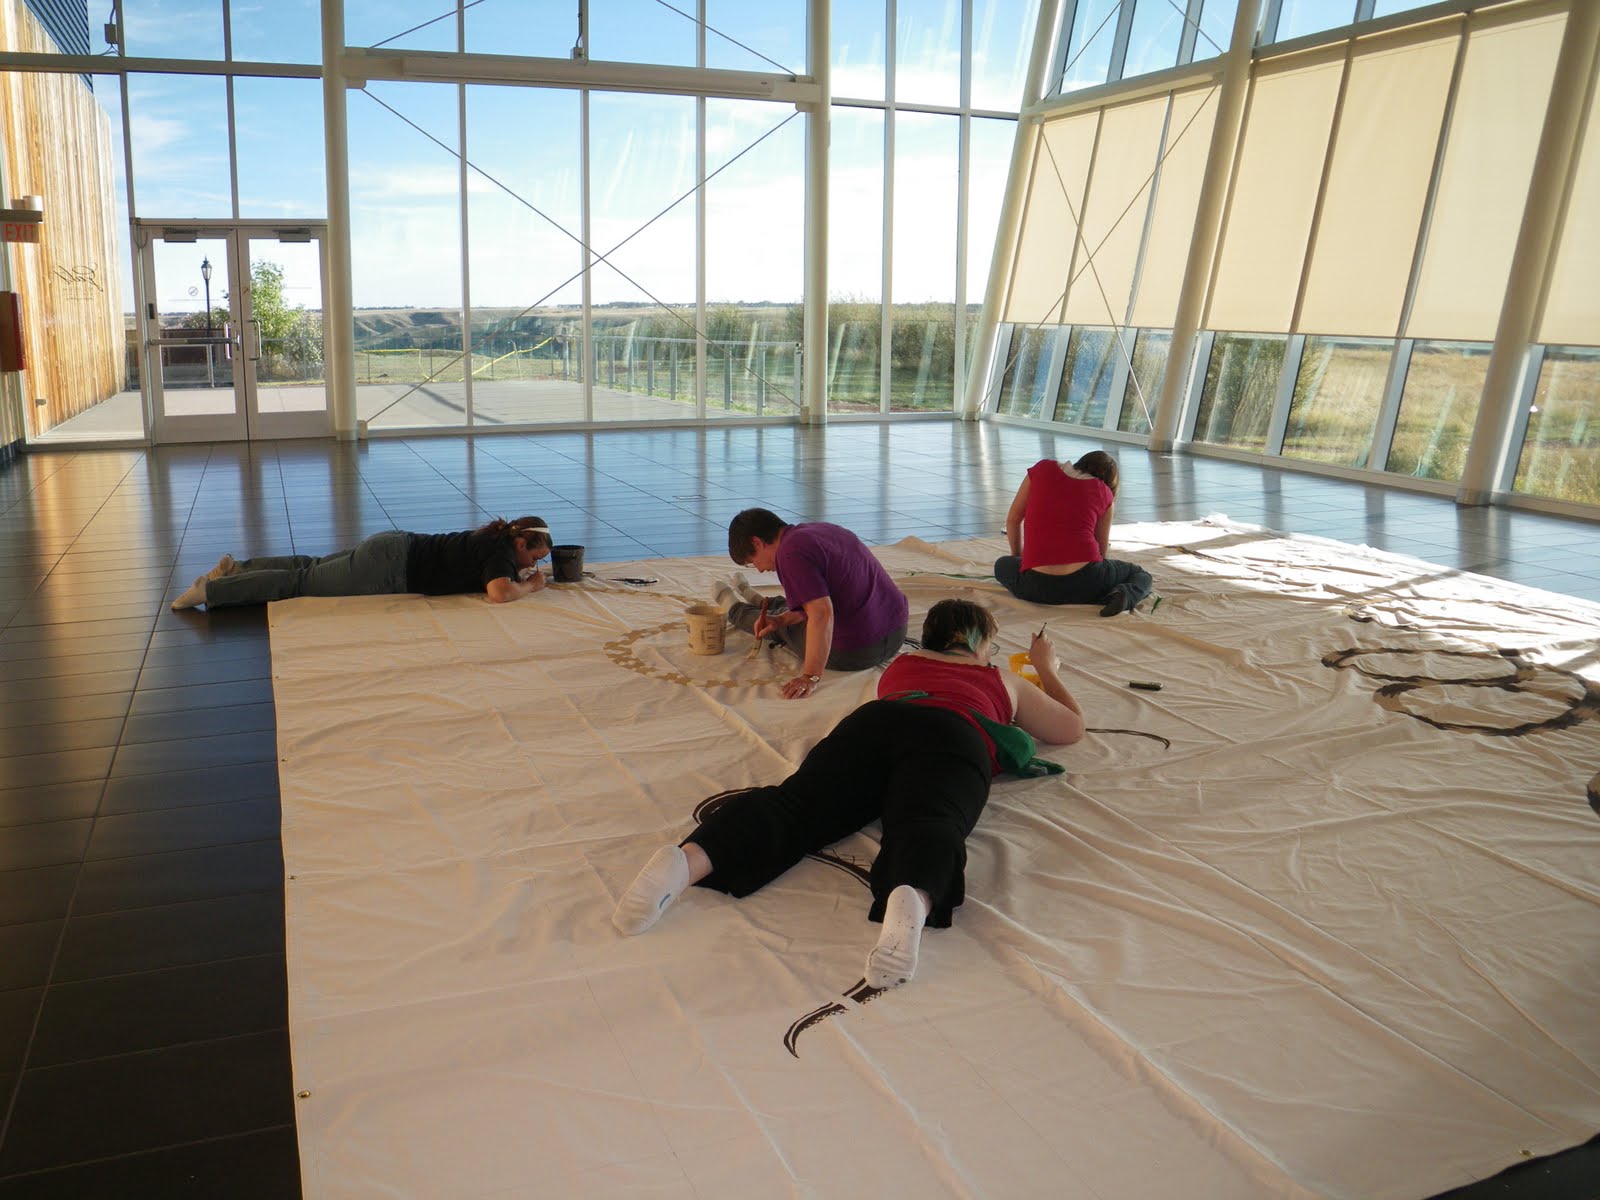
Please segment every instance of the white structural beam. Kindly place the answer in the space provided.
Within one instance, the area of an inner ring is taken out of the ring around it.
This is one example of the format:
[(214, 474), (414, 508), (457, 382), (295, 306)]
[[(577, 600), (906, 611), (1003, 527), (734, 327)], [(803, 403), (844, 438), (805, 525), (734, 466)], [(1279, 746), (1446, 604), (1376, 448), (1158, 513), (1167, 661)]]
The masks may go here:
[[(579, 60), (447, 52), (407, 51), (402, 53), (347, 48), (342, 65), (345, 75), (352, 80), (459, 82), (604, 91), (704, 96), (798, 103), (814, 103), (819, 90), (816, 81), (798, 76), (695, 67), (683, 67), (583, 59)], [(826, 50), (819, 61), (826, 64)]]
[[(1589, 92), (1600, 48), (1600, 1), (1575, 0), (1568, 13), (1526, 201), (1476, 419), (1457, 495), (1458, 504), (1487, 505), (1498, 490), (1508, 485), (1512, 432), (1516, 425), (1523, 378), (1544, 295), (1560, 221), (1582, 133)], [(1568, 219), (1593, 220), (1593, 214), (1571, 214)]]
[(831, 0), (810, 0), (808, 19), (808, 62), (817, 91), (814, 100), (801, 106), (806, 115), (804, 260), (803, 401), (801, 408), (801, 423), (824, 424), (827, 416), (828, 284), (829, 211), (828, 168), (831, 95), (830, 43), (831, 27)]
[(1191, 373), (1188, 369), (1195, 345), (1210, 279), (1248, 89), (1255, 36), (1263, 0), (1240, 0), (1218, 91), (1218, 106), (1198, 201), (1194, 227), (1177, 306), (1167, 365), (1149, 436), (1148, 449), (1156, 453), (1168, 453), (1177, 446), (1184, 399)]
[(967, 420), (976, 420), (982, 410), (984, 382), (990, 377), (997, 351), (996, 336), (1018, 242), (1024, 201), (1028, 191), (1030, 169), (1039, 137), (1040, 119), (1026, 111), (1041, 103), (1059, 34), (1065, 0), (1041, 0), (1022, 102), (1024, 112), (1018, 119), (1006, 189), (1000, 211), (988, 280), (957, 416)]
[[(695, 388), (695, 410), (698, 418), (705, 419), (707, 412), (706, 384), (708, 359), (707, 286), (707, 131), (707, 97), (696, 97), (695, 204), (696, 239)], [(703, 69), (706, 64), (706, 14), (707, 0), (697, 0), (696, 65)]]
[(343, 0), (322, 0), (321, 17), (324, 63), (323, 82), (327, 231), (324, 247), (324, 274), (323, 323), (325, 374), (336, 439), (349, 441), (358, 437), (353, 327), (353, 306), (346, 82), (340, 68), (344, 41)]
[[(580, 140), (580, 240), (584, 266), (581, 277), (581, 309), (583, 316), (580, 342), (583, 409), (585, 422), (592, 422), (594, 414), (594, 392), (596, 360), (593, 333), (593, 268), (597, 260), (593, 250), (591, 124), (591, 94), (582, 90), (579, 97)], [(586, 31), (583, 43), (587, 45)]]

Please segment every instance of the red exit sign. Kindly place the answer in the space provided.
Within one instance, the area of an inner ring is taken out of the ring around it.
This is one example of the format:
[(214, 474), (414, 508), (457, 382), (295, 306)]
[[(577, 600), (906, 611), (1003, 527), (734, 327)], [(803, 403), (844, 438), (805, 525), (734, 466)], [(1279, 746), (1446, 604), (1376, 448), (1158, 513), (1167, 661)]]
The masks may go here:
[(39, 243), (40, 237), (41, 224), (34, 222), (15, 222), (7, 221), (0, 227), (3, 231), (3, 241), (7, 243)]

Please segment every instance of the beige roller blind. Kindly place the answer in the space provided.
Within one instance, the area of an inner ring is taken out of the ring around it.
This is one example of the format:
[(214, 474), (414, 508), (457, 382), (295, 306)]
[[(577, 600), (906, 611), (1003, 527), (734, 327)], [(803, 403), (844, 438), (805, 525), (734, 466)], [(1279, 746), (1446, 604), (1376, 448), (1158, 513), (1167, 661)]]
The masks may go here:
[(1290, 326), (1326, 152), (1332, 114), (1344, 65), (1342, 46), (1337, 53), (1260, 70), (1254, 80), (1245, 132), (1205, 324), (1209, 329), (1285, 333)]
[(1398, 330), (1460, 35), (1456, 29), (1364, 51), (1352, 61), (1297, 331), (1318, 334), (1394, 337)]
[(1173, 324), (1190, 246), (1198, 202), (1216, 111), (1216, 87), (1211, 86), (1174, 95), (1153, 211), (1130, 324), (1141, 327), (1170, 328)]
[(1082, 220), (1083, 236), (1066, 302), (1065, 321), (1074, 324), (1119, 325), (1124, 324), (1148, 208), (1152, 176), (1155, 170), (1169, 98), (1162, 96), (1105, 110)]
[(1547, 344), (1600, 346), (1600, 89), (1596, 89), (1587, 118), (1585, 136), (1560, 238), (1538, 340)]
[(1471, 31), (1438, 191), (1429, 227), (1421, 274), (1406, 334), (1414, 338), (1489, 341), (1494, 336), (1547, 102), (1564, 19), (1561, 14)]
[(1004, 321), (1012, 323), (1058, 323), (1071, 267), (1072, 251), (1077, 231), (1076, 213), (1080, 213), (1100, 113), (1091, 111), (1048, 123), (1043, 127), (1027, 198)]

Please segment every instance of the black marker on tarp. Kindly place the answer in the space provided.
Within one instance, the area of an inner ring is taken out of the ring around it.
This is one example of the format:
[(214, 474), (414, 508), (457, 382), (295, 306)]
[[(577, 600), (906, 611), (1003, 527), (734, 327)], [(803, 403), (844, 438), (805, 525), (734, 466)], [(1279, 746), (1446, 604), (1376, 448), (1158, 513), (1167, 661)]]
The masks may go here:
[(1151, 691), (1158, 691), (1162, 690), (1162, 684), (1158, 682), (1148, 681), (1130, 681), (1127, 686), (1133, 689)]

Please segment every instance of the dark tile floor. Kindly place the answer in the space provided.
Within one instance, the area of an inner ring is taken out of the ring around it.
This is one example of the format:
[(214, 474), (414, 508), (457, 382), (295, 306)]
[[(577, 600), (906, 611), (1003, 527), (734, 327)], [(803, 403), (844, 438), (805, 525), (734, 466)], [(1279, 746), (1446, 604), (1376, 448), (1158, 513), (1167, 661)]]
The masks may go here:
[[(358, 446), (299, 443), (28, 454), (0, 469), (0, 1197), (298, 1196), (299, 1180), (286, 1025), (281, 850), (268, 639), (262, 610), (172, 614), (167, 602), (223, 553), (326, 553), (386, 527), (431, 531), (470, 527), (493, 515), (544, 515), (562, 541), (586, 544), (588, 561), (725, 554), (725, 521), (740, 507), (759, 502), (791, 518), (835, 519), (874, 541), (996, 533), (1023, 470), (1041, 456), (1076, 457), (1094, 443), (1044, 432), (985, 424), (913, 423), (797, 428), (686, 429), (383, 441)], [(1600, 526), (1508, 510), (1459, 509), (1449, 500), (1211, 459), (1155, 456), (1124, 446), (1120, 520), (1185, 519), (1220, 512), (1242, 521), (1371, 544), (1600, 601)], [(1600, 1151), (1594, 1144), (1458, 1192), (1458, 1200), (1600, 1195)]]

